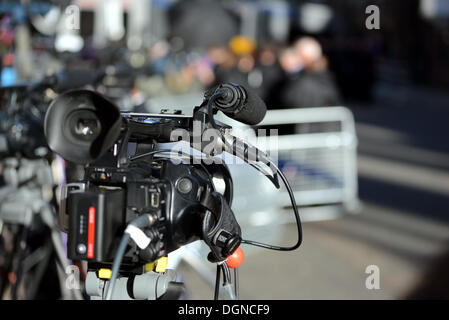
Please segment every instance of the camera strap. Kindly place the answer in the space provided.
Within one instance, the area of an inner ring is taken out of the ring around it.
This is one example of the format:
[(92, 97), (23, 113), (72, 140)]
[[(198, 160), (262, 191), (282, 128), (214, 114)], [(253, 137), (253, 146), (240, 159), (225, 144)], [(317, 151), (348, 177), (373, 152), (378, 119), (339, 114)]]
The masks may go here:
[(202, 202), (203, 205), (207, 210), (204, 216), (202, 224), (202, 237), (211, 250), (211, 254), (209, 254), (208, 259), (213, 262), (223, 261), (238, 248), (242, 240), (240, 227), (232, 211), (224, 197), (220, 193), (214, 192), (206, 192)]

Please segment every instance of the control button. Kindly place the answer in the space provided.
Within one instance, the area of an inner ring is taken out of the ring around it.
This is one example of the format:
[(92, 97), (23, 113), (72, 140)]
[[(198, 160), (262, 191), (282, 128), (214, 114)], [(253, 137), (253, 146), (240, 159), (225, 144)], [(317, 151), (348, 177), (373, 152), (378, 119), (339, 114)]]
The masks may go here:
[(184, 194), (185, 194), (189, 193), (192, 189), (193, 188), (193, 184), (191, 180), (187, 178), (180, 178), (182, 179), (178, 180), (177, 187), (178, 191)]
[(83, 244), (78, 244), (77, 248), (77, 252), (80, 254), (85, 254), (87, 250), (86, 246)]

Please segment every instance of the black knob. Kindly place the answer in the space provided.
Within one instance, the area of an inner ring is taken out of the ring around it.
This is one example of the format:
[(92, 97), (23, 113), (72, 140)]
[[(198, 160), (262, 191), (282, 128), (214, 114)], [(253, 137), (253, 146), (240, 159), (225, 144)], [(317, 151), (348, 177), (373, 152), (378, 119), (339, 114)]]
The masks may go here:
[(223, 255), (228, 256), (234, 253), (234, 252), (240, 245), (242, 240), (240, 236), (236, 235), (227, 240), (227, 241), (222, 251), (223, 253)]

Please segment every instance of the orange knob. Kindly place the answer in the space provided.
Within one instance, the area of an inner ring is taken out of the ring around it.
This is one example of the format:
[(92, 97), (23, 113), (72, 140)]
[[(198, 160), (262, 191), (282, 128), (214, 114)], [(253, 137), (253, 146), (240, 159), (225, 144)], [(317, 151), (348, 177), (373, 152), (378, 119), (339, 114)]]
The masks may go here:
[(244, 259), (244, 254), (241, 248), (240, 247), (236, 249), (233, 254), (229, 256), (226, 260), (226, 263), (229, 268), (236, 268), (240, 266), (243, 263)]

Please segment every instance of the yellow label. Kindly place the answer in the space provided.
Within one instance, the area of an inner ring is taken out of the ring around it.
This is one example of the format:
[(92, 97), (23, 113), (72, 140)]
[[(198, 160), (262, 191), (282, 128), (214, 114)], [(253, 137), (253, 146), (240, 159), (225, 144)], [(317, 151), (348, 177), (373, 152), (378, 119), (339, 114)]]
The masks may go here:
[(101, 279), (110, 279), (112, 274), (112, 273), (111, 269), (101, 268), (103, 269), (99, 269), (98, 273), (98, 277)]
[(168, 264), (168, 257), (162, 257), (156, 261), (156, 270), (154, 271), (161, 273), (165, 272), (166, 269)]
[(145, 272), (153, 271), (154, 270), (155, 262), (153, 262), (145, 264)]

